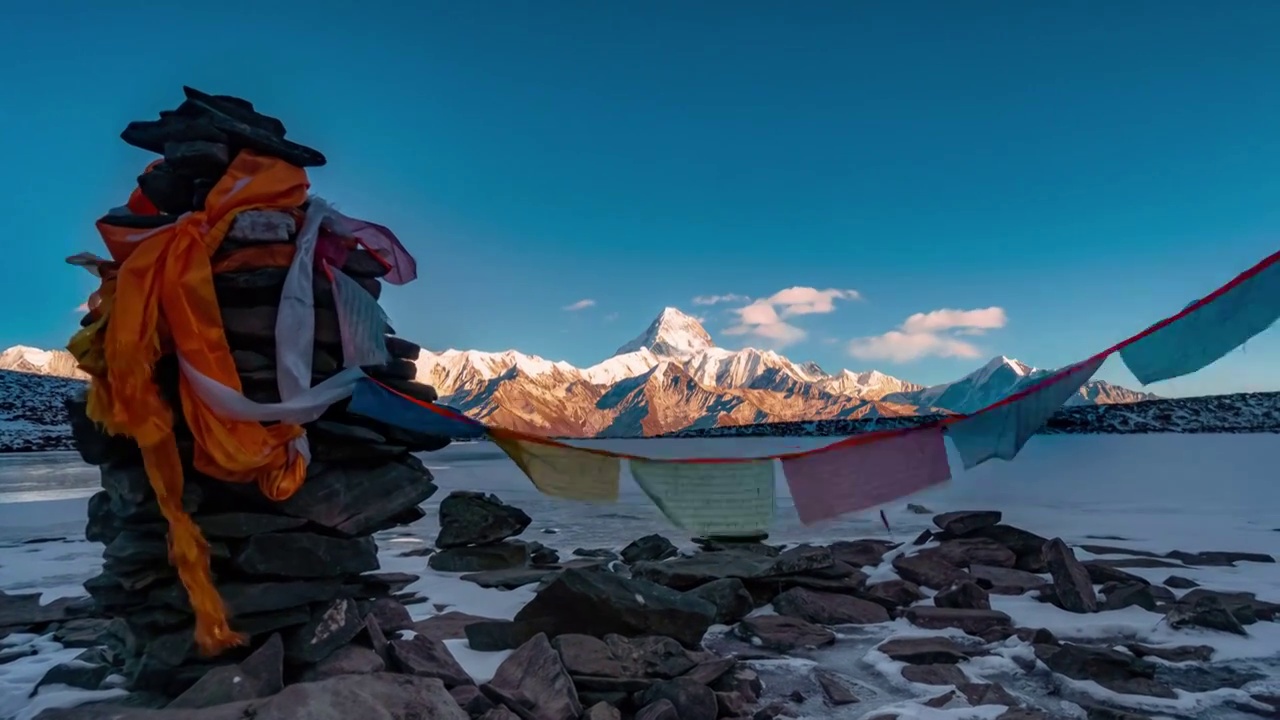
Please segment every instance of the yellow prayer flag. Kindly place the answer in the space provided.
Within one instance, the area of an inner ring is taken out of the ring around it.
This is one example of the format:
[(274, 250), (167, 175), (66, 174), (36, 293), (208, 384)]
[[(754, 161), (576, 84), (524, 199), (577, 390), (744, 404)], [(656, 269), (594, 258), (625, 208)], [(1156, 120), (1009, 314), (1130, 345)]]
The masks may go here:
[(529, 478), (538, 490), (545, 494), (566, 499), (601, 502), (614, 502), (618, 501), (621, 465), (620, 459), (565, 446), (537, 443), (493, 432), (492, 439)]

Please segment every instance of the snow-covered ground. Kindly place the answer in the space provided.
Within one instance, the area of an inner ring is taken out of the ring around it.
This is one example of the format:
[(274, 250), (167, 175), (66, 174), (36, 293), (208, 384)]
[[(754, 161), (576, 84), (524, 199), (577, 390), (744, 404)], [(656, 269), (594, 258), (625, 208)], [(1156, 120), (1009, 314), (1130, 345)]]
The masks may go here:
[[(1075, 544), (1093, 542), (1155, 552), (1221, 550), (1277, 553), (1280, 549), (1280, 483), (1275, 483), (1280, 434), (1170, 435), (1037, 435), (1014, 463), (993, 462), (957, 475), (951, 483), (885, 508), (895, 540), (908, 540), (930, 525), (930, 516), (908, 511), (907, 501), (936, 510), (999, 509), (1006, 522)], [(523, 536), (560, 550), (565, 557), (575, 548), (619, 548), (638, 536), (658, 531), (687, 547), (686, 535), (671, 527), (633, 486), (624, 486), (621, 502), (609, 506), (569, 502), (539, 496), (495, 446), (487, 443), (457, 444), (426, 459), (442, 489), (427, 505), (427, 519), (379, 536), (384, 570), (414, 572), (422, 577), (412, 588), (431, 600), (409, 608), (420, 619), (446, 606), (479, 615), (509, 619), (532, 595), (532, 586), (513, 591), (488, 590), (427, 569), (424, 557), (404, 556), (405, 551), (431, 543), (436, 533), (435, 504), (452, 489), (488, 490), (525, 509), (535, 520)], [(97, 572), (102, 547), (83, 540), (85, 501), (96, 476), (68, 455), (48, 454), (40, 463), (21, 458), (0, 458), (0, 591), (43, 592), (44, 600), (85, 594), (79, 584)], [(1151, 717), (1248, 718), (1225, 701), (1244, 702), (1249, 692), (1280, 694), (1280, 623), (1255, 623), (1244, 638), (1203, 631), (1169, 630), (1158, 615), (1135, 607), (1092, 615), (1075, 615), (1025, 597), (992, 596), (993, 607), (1011, 614), (1017, 626), (1047, 628), (1064, 640), (1138, 641), (1152, 644), (1209, 645), (1218, 649), (1214, 662), (1266, 676), (1240, 689), (1180, 694), (1176, 700), (1120, 698)], [(811, 698), (800, 708), (812, 717), (863, 718), (891, 709), (905, 717), (945, 718), (998, 716), (1004, 708), (933, 710), (910, 703), (940, 694), (942, 688), (911, 685), (875, 646), (888, 637), (929, 633), (897, 621), (845, 631), (835, 646), (784, 660), (752, 661), (772, 689), (799, 689)], [(33, 704), (27, 694), (48, 668), (80, 652), (61, 649), (47, 637), (12, 636), (0, 642), (0, 654), (16, 644), (28, 644), (40, 653), (0, 665), (0, 718), (33, 716), (36, 709), (85, 696), (44, 689)], [(1070, 715), (1077, 710), (1064, 700), (1075, 697), (1117, 698), (1093, 684), (1021, 674), (1014, 662), (1026, 659), (1030, 647), (1013, 640), (992, 655), (966, 664), (966, 671)], [(583, 441), (652, 456), (703, 455), (752, 456), (825, 444), (833, 438), (752, 438)], [(1280, 602), (1280, 564), (1240, 563), (1237, 567), (1137, 568), (1127, 570), (1158, 583), (1174, 571), (1214, 590), (1255, 592), (1260, 599)], [(783, 486), (771, 542), (821, 542), (887, 535), (874, 511), (807, 528), (798, 524)], [(807, 670), (815, 664), (835, 668), (858, 683), (863, 702), (837, 709), (825, 708)], [(451, 650), (478, 680), (487, 680), (505, 654), (472, 652), (463, 641), (451, 641)], [(54, 493), (42, 496), (30, 479), (42, 471)], [(887, 563), (871, 574), (892, 572)], [(1095, 557), (1077, 548), (1080, 559)]]

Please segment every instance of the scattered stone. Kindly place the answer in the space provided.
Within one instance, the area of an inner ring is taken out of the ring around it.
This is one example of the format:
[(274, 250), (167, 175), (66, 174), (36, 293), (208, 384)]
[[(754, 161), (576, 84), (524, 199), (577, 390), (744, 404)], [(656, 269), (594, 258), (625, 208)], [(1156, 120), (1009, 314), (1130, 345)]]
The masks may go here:
[(841, 541), (832, 544), (829, 549), (834, 559), (856, 568), (873, 567), (882, 563), (884, 555), (898, 547), (899, 544), (875, 539), (862, 539), (851, 541)]
[(521, 646), (502, 662), (489, 685), (504, 692), (529, 699), (531, 712), (540, 720), (577, 720), (583, 709), (574, 685), (559, 656), (551, 646), (546, 635), (539, 634)]
[(268, 697), (281, 691), (284, 687), (283, 670), (285, 654), (281, 637), (277, 634), (240, 664), (213, 668), (184, 693), (167, 705), (171, 709), (193, 709), (206, 708), (231, 703)]
[(924, 598), (923, 594), (917, 585), (905, 580), (895, 579), (867, 586), (861, 594), (863, 598), (882, 605), (891, 611), (908, 606)]
[(523, 567), (528, 561), (528, 546), (522, 543), (499, 542), (487, 545), (447, 548), (433, 554), (428, 558), (428, 564), (432, 569), (442, 572), (469, 573), (510, 569)]
[(979, 564), (969, 566), (969, 573), (977, 584), (987, 590), (992, 594), (1007, 595), (1020, 595), (1043, 588), (1049, 582), (1040, 576), (1029, 572), (1012, 568), (987, 566)]
[(1248, 562), (1272, 564), (1276, 563), (1275, 558), (1270, 555), (1259, 553), (1236, 552), (1226, 551), (1205, 551), (1193, 553), (1176, 550), (1165, 554), (1165, 558), (1179, 561), (1186, 565), (1201, 566), (1234, 567), (1236, 562)]
[(841, 706), (860, 702), (860, 698), (851, 690), (847, 681), (839, 675), (826, 669), (817, 669), (814, 673), (814, 678), (818, 683), (827, 699), (828, 703), (834, 706)]
[(636, 705), (648, 706), (664, 700), (670, 703), (680, 720), (717, 720), (719, 707), (715, 694), (710, 688), (690, 680), (679, 678), (677, 679), (657, 682), (636, 696)]
[(937, 607), (962, 609), (970, 609), (989, 610), (991, 606), (988, 593), (973, 581), (962, 581), (936, 594), (933, 601)]
[[(971, 683), (967, 682), (957, 686), (957, 690), (966, 698), (970, 705), (976, 707), (984, 705), (1002, 705), (1016, 709), (1019, 704), (1019, 700), (1000, 685), (989, 683)], [(1007, 712), (999, 717), (1009, 720)]]
[(441, 501), (439, 508), (440, 530), (435, 543), (436, 547), (442, 549), (459, 548), (469, 545), (485, 545), (502, 541), (520, 534), (530, 525), (531, 519), (524, 511), (504, 503), (495, 495), (468, 491), (454, 491)]
[(1188, 627), (1198, 627), (1240, 635), (1248, 634), (1233, 612), (1217, 596), (1201, 596), (1189, 601), (1185, 598), (1165, 615), (1169, 626), (1176, 629)]
[(1112, 584), (1109, 588), (1104, 590), (1104, 599), (1101, 605), (1101, 609), (1110, 611), (1135, 606), (1151, 611), (1156, 611), (1158, 603), (1152, 592), (1152, 587), (1146, 584), (1129, 583), (1127, 584)]
[(439, 679), (447, 689), (475, 683), (441, 641), (418, 635), (410, 639), (394, 639), (389, 641), (389, 652), (393, 665), (401, 672), (418, 677)]
[(908, 503), (906, 506), (906, 510), (911, 513), (920, 515), (933, 514), (933, 511), (922, 505), (913, 503)]
[(937, 630), (949, 628), (958, 629), (967, 634), (979, 636), (993, 628), (1012, 626), (1012, 619), (1005, 613), (993, 610), (958, 609), (923, 606), (913, 606), (905, 610), (904, 617), (912, 624), (922, 628)]
[(736, 633), (745, 640), (762, 647), (783, 652), (804, 648), (815, 648), (833, 644), (836, 636), (829, 630), (797, 618), (778, 615), (765, 615), (745, 618), (735, 628)]
[(1169, 588), (1178, 589), (1190, 589), (1199, 587), (1200, 584), (1191, 579), (1176, 575), (1171, 575), (1164, 580), (1162, 584)]
[(599, 637), (611, 633), (627, 636), (660, 635), (674, 638), (686, 647), (697, 647), (716, 614), (716, 607), (707, 602), (643, 580), (631, 579), (612, 573), (568, 569), (558, 575), (516, 614), (515, 620), (552, 637), (569, 632), (579, 632)]
[(1171, 699), (1177, 697), (1175, 692), (1155, 679), (1155, 669), (1152, 664), (1128, 654), (1105, 648), (1094, 648), (1065, 643), (1058, 647), (1044, 650), (1045, 646), (1037, 646), (1037, 656), (1053, 671), (1075, 680), (1090, 680), (1113, 692)]
[(627, 545), (621, 552), (621, 559), (630, 565), (639, 562), (655, 562), (675, 557), (678, 553), (678, 549), (666, 538), (657, 534), (652, 534), (640, 538)]
[(374, 650), (356, 645), (347, 645), (337, 650), (323, 660), (305, 671), (302, 676), (302, 682), (312, 682), (342, 675), (383, 672), (387, 668), (384, 659)]
[(105, 716), (117, 720), (238, 720), (242, 718), (259, 718), (263, 720), (311, 720), (315, 718), (420, 718), (434, 720), (469, 720), (468, 714), (460, 708), (439, 681), (387, 673), (345, 675), (317, 682), (295, 684), (270, 697), (228, 704), (204, 711), (181, 710), (174, 713), (136, 710), (110, 705), (89, 705), (67, 710), (50, 710), (41, 715), (41, 720), (102, 720)]
[(590, 549), (578, 548), (572, 551), (572, 555), (580, 557), (604, 560), (608, 561), (621, 559), (618, 553), (609, 549)]
[(741, 694), (734, 692), (715, 692), (714, 696), (716, 700), (719, 717), (734, 718), (741, 717), (747, 710), (747, 703)]
[(940, 514), (934, 517), (933, 521), (935, 525), (950, 535), (956, 537), (962, 537), (979, 530), (997, 525), (1002, 520), (1002, 513), (998, 511), (958, 511)]
[(604, 702), (599, 702), (587, 709), (582, 716), (582, 720), (622, 720), (622, 714), (616, 707)]
[(960, 685), (969, 682), (968, 678), (963, 671), (953, 664), (943, 664), (941, 665), (908, 665), (901, 669), (902, 676), (910, 682), (926, 685), (944, 686), (949, 685)]
[(1114, 563), (1122, 561), (1116, 560), (1101, 561), (1097, 560), (1082, 561), (1081, 564), (1086, 570), (1092, 583), (1100, 585), (1109, 583), (1130, 584), (1150, 584), (1144, 578), (1124, 571), (1116, 567)]
[(776, 597), (773, 602), (774, 607), (778, 614), (797, 618), (820, 625), (869, 624), (888, 622), (890, 618), (886, 609), (879, 604), (851, 596), (810, 590), (798, 586), (786, 591)]
[(635, 715), (635, 720), (682, 720), (674, 705), (668, 700), (664, 699), (660, 699), (641, 708)]
[(966, 573), (934, 556), (918, 554), (911, 556), (899, 556), (892, 561), (892, 565), (902, 579), (920, 586), (936, 590), (942, 590), (969, 577)]
[(385, 632), (394, 633), (403, 630), (412, 629), (414, 623), (407, 608), (397, 600), (390, 598), (380, 598), (373, 601), (369, 606), (366, 616), (373, 616), (380, 628)]
[(455, 611), (449, 611), (414, 623), (412, 628), (418, 635), (439, 641), (457, 639), (466, 639), (465, 627), (476, 623), (491, 622), (498, 622), (494, 619)]
[(938, 665), (959, 663), (969, 659), (975, 653), (945, 637), (909, 637), (905, 638), (890, 638), (875, 648), (893, 660), (915, 665)]
[(1043, 553), (1043, 547), (1047, 543), (1047, 539), (1034, 533), (1010, 525), (998, 524), (993, 526), (982, 528), (974, 532), (972, 536), (989, 538), (1015, 552), (1016, 559), (1014, 568), (1033, 573), (1046, 572), (1047, 567)]
[(96, 649), (84, 652), (72, 661), (57, 664), (48, 670), (32, 691), (33, 697), (43, 686), (60, 684), (75, 688), (97, 690), (103, 682), (112, 672), (112, 668)]
[(779, 553), (764, 573), (765, 577), (805, 574), (809, 574), (831, 568), (835, 565), (835, 560), (829, 548), (817, 546), (801, 545)]
[(464, 574), (459, 579), (474, 583), (484, 588), (495, 588), (507, 590), (512, 590), (528, 585), (540, 583), (558, 571), (553, 568), (535, 568), (513, 567), (515, 568), (493, 570)]
[(1212, 647), (1203, 645), (1187, 646), (1159, 647), (1135, 643), (1129, 643), (1124, 646), (1138, 658), (1155, 657), (1172, 663), (1189, 662), (1209, 662), (1216, 650)]
[(1193, 604), (1206, 597), (1216, 598), (1231, 611), (1232, 615), (1243, 625), (1250, 625), (1260, 620), (1269, 621), (1274, 621), (1280, 613), (1280, 604), (1272, 603), (1258, 600), (1252, 592), (1227, 592), (1215, 591), (1202, 588), (1197, 588), (1186, 593), (1179, 600), (1180, 604)]
[(1053, 578), (1054, 590), (1058, 605), (1068, 611), (1078, 613), (1089, 613), (1098, 611), (1098, 602), (1089, 573), (1066, 544), (1058, 537), (1045, 544), (1043, 552), (1048, 569)]
[(950, 565), (959, 568), (967, 568), (973, 565), (980, 565), (1010, 568), (1016, 563), (1016, 555), (1008, 548), (990, 539), (977, 537), (979, 538), (962, 538), (945, 540), (937, 547), (924, 550), (919, 554), (935, 557)]
[(464, 685), (450, 689), (449, 692), (457, 704), (473, 718), (481, 717), (495, 707), (494, 703), (485, 696), (476, 685)]
[(744, 583), (739, 578), (722, 578), (685, 592), (691, 596), (706, 601), (716, 608), (714, 624), (730, 625), (742, 619), (754, 609), (754, 602)]
[(678, 557), (660, 562), (641, 561), (631, 565), (632, 576), (677, 590), (686, 591), (722, 578), (737, 578), (744, 581), (767, 577), (773, 565), (773, 559), (749, 552), (724, 551), (696, 554), (690, 557)]
[[(708, 660), (699, 664), (681, 676), (709, 686), (716, 685), (720, 679), (736, 667), (737, 661), (733, 658), (717, 658), (712, 660)], [(740, 695), (747, 696), (740, 690), (734, 690), (729, 690)]]

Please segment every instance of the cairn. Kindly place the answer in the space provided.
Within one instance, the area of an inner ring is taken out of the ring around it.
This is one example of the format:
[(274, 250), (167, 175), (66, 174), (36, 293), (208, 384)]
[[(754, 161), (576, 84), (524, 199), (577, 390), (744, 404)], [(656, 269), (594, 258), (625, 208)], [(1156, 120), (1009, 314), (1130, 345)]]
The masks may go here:
[[(164, 356), (155, 368), (155, 382), (174, 411), (179, 453), (185, 467), (183, 505), (209, 542), (214, 582), (226, 605), (232, 629), (248, 637), (247, 644), (208, 658), (200, 655), (193, 638), (194, 619), (188, 597), (168, 559), (167, 530), (136, 444), (124, 436), (108, 436), (87, 416), (85, 397), (68, 401), (76, 448), (86, 462), (100, 467), (102, 490), (89, 500), (86, 538), (105, 544), (102, 572), (84, 584), (105, 617), (113, 618), (110, 646), (130, 688), (177, 696), (215, 667), (239, 662), (280, 634), (287, 682), (307, 677), (327, 657), (369, 630), (365, 621), (376, 601), (383, 612), (416, 576), (380, 572), (374, 533), (422, 518), (418, 505), (436, 492), (431, 473), (412, 453), (439, 450), (450, 440), (393, 428), (347, 412), (345, 400), (330, 407), (317, 421), (304, 425), (312, 454), (304, 483), (296, 493), (279, 503), (267, 499), (254, 484), (228, 483), (194, 470), (192, 434), (187, 430), (178, 398), (178, 364), (174, 356)], [(302, 167), (324, 164), (322, 154), (287, 140), (283, 124), (236, 97), (208, 95), (186, 87), (187, 100), (177, 110), (162, 112), (160, 120), (131, 123), (121, 137), (132, 145), (165, 155), (139, 179), (139, 191), (160, 214), (133, 214), (126, 208), (114, 210), (103, 221), (123, 227), (153, 228), (175, 221), (177, 215), (200, 207), (238, 153), (245, 149)], [(261, 403), (278, 403), (274, 325), (288, 267), (255, 265), (253, 259), (291, 251), (307, 208), (290, 211), (253, 210), (240, 213), (211, 259), (224, 330), (246, 398)], [(319, 270), (314, 275), (313, 386), (343, 370), (343, 348), (331, 279)], [(392, 360), (381, 366), (364, 368), (370, 376), (414, 398), (434, 402), (436, 391), (414, 381), (419, 347), (395, 336), (388, 326), (385, 345)], [(389, 265), (370, 251), (353, 247), (339, 267), (376, 299)], [(82, 323), (88, 327), (99, 318), (95, 307)]]

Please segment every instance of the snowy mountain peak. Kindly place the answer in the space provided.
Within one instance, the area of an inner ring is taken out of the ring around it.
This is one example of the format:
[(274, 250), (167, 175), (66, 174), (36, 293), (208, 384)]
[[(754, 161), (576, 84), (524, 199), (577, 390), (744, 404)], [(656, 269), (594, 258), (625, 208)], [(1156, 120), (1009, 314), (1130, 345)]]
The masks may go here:
[(0, 369), (34, 374), (81, 379), (86, 379), (87, 375), (78, 369), (78, 364), (72, 355), (64, 350), (44, 350), (27, 346), (17, 345), (0, 352)]
[(659, 357), (686, 358), (695, 354), (715, 347), (710, 335), (698, 320), (673, 307), (667, 307), (658, 315), (645, 332), (617, 350), (614, 357), (646, 349)]

